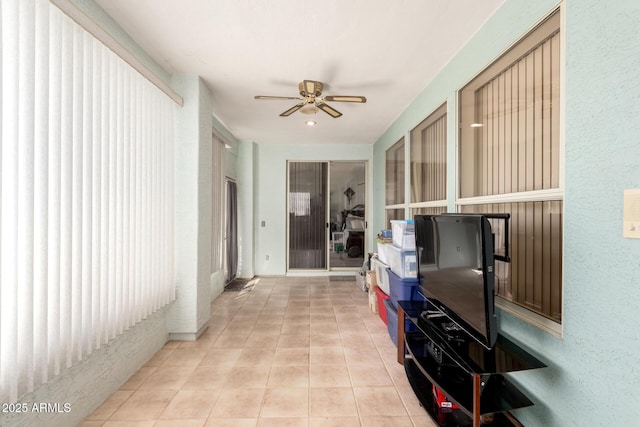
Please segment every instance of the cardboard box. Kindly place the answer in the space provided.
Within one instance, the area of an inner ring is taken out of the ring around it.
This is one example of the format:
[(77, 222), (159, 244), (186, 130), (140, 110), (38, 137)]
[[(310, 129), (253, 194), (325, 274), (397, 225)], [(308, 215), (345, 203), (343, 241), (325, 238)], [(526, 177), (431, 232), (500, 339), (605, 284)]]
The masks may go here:
[(366, 279), (367, 289), (370, 291), (377, 286), (376, 273), (374, 270), (367, 270), (366, 273)]
[(378, 310), (377, 295), (375, 291), (370, 291), (368, 295), (369, 306), (372, 312), (377, 314)]

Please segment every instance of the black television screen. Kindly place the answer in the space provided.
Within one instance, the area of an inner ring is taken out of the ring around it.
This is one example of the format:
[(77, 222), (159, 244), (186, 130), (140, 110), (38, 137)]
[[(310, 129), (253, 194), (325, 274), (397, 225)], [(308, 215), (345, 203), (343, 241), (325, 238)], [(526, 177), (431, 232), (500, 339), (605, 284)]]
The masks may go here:
[(421, 280), (420, 289), (428, 300), (468, 334), (487, 348), (492, 348), (497, 338), (497, 331), (494, 308), (494, 270), (493, 243), (490, 223), (485, 216), (473, 214), (446, 214), (434, 216), (420, 215), (415, 216), (415, 225), (418, 271)]

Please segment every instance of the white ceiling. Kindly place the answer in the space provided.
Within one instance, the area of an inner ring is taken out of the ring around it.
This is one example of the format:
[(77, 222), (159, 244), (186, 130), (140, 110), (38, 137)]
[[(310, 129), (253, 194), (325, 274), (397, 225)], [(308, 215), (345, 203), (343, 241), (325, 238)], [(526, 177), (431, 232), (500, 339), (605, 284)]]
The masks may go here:
[[(212, 91), (213, 113), (238, 140), (272, 144), (325, 144), (336, 143), (373, 144), (392, 123), (505, 0), (213, 0), (96, 0), (158, 63), (172, 73), (201, 76)], [(325, 84), (323, 95), (361, 95), (367, 97), (367, 104), (329, 103), (345, 115), (335, 120), (320, 110), (313, 118), (319, 123), (312, 129), (303, 123), (310, 117), (299, 111), (288, 117), (279, 117), (280, 113), (295, 105), (297, 101), (256, 101), (253, 95), (298, 96), (298, 82), (304, 79), (317, 80)]]

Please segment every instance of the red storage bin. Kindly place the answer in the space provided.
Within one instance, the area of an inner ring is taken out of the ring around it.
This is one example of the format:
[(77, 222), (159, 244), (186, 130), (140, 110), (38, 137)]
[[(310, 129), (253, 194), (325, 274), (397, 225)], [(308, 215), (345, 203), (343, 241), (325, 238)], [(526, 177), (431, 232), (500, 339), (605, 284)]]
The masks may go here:
[(384, 299), (389, 299), (389, 295), (388, 295), (382, 291), (379, 287), (376, 287), (375, 290), (377, 295), (378, 313), (385, 325), (387, 325), (387, 316), (386, 309), (384, 303)]

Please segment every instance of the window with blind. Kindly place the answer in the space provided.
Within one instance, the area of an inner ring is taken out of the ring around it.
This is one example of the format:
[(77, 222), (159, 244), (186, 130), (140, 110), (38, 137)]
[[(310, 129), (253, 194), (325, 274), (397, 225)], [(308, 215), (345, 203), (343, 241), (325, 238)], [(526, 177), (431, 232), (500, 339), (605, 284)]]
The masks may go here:
[(447, 139), (446, 128), (447, 124), (446, 105), (445, 103), (411, 131), (410, 156), (411, 180), (411, 207), (435, 207), (447, 205), (446, 196), (446, 155)]
[(385, 184), (386, 188), (385, 195), (385, 219), (387, 226), (391, 226), (389, 221), (397, 219), (404, 219), (404, 199), (405, 185), (404, 181), (405, 171), (405, 158), (404, 151), (405, 147), (404, 138), (402, 138), (386, 151), (385, 178)]
[(172, 100), (47, 0), (2, 0), (0, 7), (1, 84), (0, 129), (2, 136), (0, 152), (0, 401), (10, 403), (71, 366), (174, 299), (173, 198), (173, 119), (175, 106)]
[(511, 214), (510, 242), (512, 259), (510, 264), (497, 263), (497, 293), (502, 299), (559, 324), (562, 319), (562, 207), (563, 191), (560, 178), (560, 12), (555, 12), (460, 91), (459, 192), (458, 209), (463, 212), (505, 212)]

